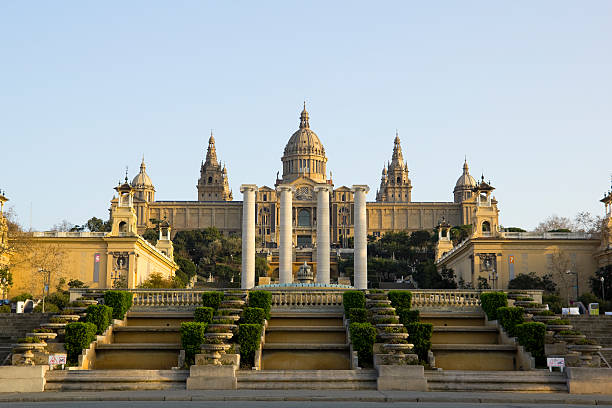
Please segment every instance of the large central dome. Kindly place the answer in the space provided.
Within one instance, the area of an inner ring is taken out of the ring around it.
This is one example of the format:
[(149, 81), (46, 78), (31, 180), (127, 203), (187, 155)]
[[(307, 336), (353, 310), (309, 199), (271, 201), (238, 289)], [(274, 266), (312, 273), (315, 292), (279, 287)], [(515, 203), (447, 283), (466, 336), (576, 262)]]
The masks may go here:
[(325, 182), (326, 178), (326, 161), (325, 150), (316, 133), (309, 128), (309, 116), (305, 106), (300, 116), (300, 124), (299, 128), (290, 138), (284, 150), (284, 154), (281, 160), (283, 163), (283, 183), (289, 183), (302, 176), (307, 177), (316, 182)]

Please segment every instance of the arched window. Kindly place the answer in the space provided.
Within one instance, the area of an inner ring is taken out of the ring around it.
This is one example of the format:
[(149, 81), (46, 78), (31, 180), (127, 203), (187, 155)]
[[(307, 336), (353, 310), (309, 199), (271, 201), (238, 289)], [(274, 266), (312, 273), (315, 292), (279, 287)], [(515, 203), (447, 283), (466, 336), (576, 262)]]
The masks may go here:
[(401, 182), (401, 177), (397, 177), (397, 184), (400, 184)]
[(213, 181), (212, 177), (208, 177), (208, 183), (211, 184), (212, 184), (212, 179)]
[(484, 221), (482, 224), (482, 232), (489, 232), (491, 231), (491, 227), (489, 222), (488, 221)]
[(342, 195), (342, 201), (346, 201), (346, 195), (344, 192)]
[(298, 226), (307, 227), (311, 226), (310, 211), (305, 209), (303, 209), (298, 212)]
[(127, 232), (127, 223), (125, 221), (121, 221), (119, 224), (119, 232)]

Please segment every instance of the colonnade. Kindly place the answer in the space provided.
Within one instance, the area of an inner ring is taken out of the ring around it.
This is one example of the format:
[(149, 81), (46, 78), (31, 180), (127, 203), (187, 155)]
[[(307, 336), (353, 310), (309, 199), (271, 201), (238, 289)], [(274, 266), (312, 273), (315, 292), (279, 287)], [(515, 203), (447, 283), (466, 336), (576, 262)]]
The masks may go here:
[[(243, 195), (242, 240), (242, 270), (241, 287), (246, 290), (255, 287), (255, 194), (258, 188), (254, 185), (248, 184), (241, 186), (240, 190)], [(278, 185), (277, 190), (280, 200), (279, 241), (279, 283), (284, 284), (289, 284), (293, 282), (292, 260), (293, 256), (293, 233), (292, 200), (295, 187), (288, 185)], [(367, 235), (366, 212), (366, 195), (369, 190), (368, 185), (354, 185), (352, 189), (354, 196), (354, 286), (358, 289), (367, 289)], [(330, 223), (329, 196), (332, 191), (331, 185), (321, 184), (314, 187), (317, 199), (317, 254), (316, 258), (317, 266), (316, 282), (325, 285), (330, 285)]]

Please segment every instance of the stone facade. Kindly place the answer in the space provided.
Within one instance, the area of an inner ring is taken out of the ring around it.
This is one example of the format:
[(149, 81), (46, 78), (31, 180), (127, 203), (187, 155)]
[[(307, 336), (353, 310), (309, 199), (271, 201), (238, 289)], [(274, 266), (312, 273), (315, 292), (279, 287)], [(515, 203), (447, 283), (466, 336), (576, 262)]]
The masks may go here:
[[(276, 248), (279, 242), (280, 200), (276, 187), (282, 184), (294, 187), (291, 215), (293, 226), (292, 243), (294, 247), (311, 248), (317, 241), (317, 196), (314, 189), (317, 185), (326, 184), (331, 188), (329, 200), (330, 216), (330, 242), (333, 247), (348, 247), (348, 238), (354, 235), (354, 194), (348, 186), (334, 186), (333, 179), (327, 175), (327, 159), (323, 145), (317, 135), (310, 127), (308, 111), (304, 108), (300, 115), (299, 128), (292, 135), (283, 151), (282, 160), (282, 176), (278, 173), (273, 186), (259, 186), (256, 195), (256, 233), (258, 237), (257, 248)], [(402, 152), (400, 138), (396, 135), (390, 163), (385, 166), (376, 201), (366, 203), (366, 222), (368, 235), (381, 236), (390, 231), (402, 231), (431, 230), (443, 219), (453, 225), (470, 224), (474, 205), (467, 200), (475, 183), (469, 174), (465, 162), (464, 171), (455, 187), (455, 200), (451, 202), (411, 202), (412, 185), (408, 175), (408, 167)], [(176, 231), (207, 228), (214, 226), (226, 234), (240, 234), (242, 222), (242, 202), (234, 200), (228, 185), (227, 169), (218, 162), (213, 138), (211, 135), (205, 160), (201, 166), (197, 201), (153, 201), (154, 186), (144, 174), (144, 161), (138, 176), (140, 183), (134, 198), (139, 233), (156, 225), (150, 220), (166, 220)], [(110, 207), (115, 208), (117, 200), (113, 199)], [(457, 191), (462, 192), (461, 199), (457, 200)]]

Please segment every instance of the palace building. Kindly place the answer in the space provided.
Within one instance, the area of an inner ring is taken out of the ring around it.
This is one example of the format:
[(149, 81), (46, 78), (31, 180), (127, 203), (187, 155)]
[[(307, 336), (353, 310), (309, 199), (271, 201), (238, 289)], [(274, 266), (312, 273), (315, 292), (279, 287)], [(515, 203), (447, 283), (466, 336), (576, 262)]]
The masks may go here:
[[(289, 185), (295, 188), (292, 205), (293, 235), (293, 245), (297, 248), (312, 248), (316, 242), (316, 196), (313, 189), (319, 184), (325, 184), (331, 187), (329, 203), (330, 209), (330, 239), (332, 247), (346, 247), (354, 231), (354, 194), (348, 186), (336, 186), (327, 170), (328, 159), (323, 144), (317, 134), (311, 128), (309, 115), (305, 107), (300, 115), (299, 127), (289, 138), (282, 155), (282, 177), (278, 173), (273, 185), (259, 186), (256, 195), (256, 230), (259, 248), (276, 248), (279, 241), (280, 200), (276, 190), (279, 185)], [(132, 183), (135, 190), (134, 203), (139, 233), (143, 233), (145, 229), (154, 227), (156, 220), (166, 220), (177, 231), (215, 227), (227, 234), (240, 234), (242, 219), (242, 201), (233, 201), (233, 192), (229, 189), (228, 169), (218, 161), (214, 137), (211, 133), (205, 158), (200, 167), (200, 176), (197, 183), (197, 201), (155, 201), (155, 187), (147, 174), (144, 159)], [(451, 202), (413, 202), (411, 195), (413, 186), (409, 177), (408, 165), (403, 156), (400, 138), (396, 133), (390, 162), (383, 166), (381, 180), (376, 195), (376, 202), (367, 202), (367, 234), (377, 236), (393, 231), (432, 230), (444, 219), (453, 225), (470, 224), (475, 205), (471, 190), (478, 184), (470, 174), (467, 162), (463, 163), (463, 171), (452, 191), (455, 199)], [(491, 196), (491, 205), (496, 208), (497, 201)], [(112, 199), (110, 207), (116, 206), (116, 199)]]

